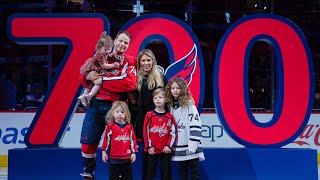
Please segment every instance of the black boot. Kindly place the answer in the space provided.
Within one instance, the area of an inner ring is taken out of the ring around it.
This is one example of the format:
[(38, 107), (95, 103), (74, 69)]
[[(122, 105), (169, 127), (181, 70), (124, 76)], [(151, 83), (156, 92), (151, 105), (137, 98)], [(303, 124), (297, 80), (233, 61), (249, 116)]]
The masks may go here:
[(93, 180), (95, 179), (93, 173), (94, 175), (94, 171), (96, 167), (96, 158), (88, 158), (82, 157), (83, 167), (83, 174), (80, 174), (85, 178), (83, 179)]

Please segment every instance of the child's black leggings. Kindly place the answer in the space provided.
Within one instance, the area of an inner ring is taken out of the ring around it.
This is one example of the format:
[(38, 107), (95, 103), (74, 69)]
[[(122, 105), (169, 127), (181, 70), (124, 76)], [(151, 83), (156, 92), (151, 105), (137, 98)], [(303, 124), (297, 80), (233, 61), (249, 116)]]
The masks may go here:
[(180, 179), (183, 180), (188, 180), (188, 170), (190, 167), (191, 180), (200, 180), (200, 174), (199, 159), (197, 158), (195, 159), (193, 159), (185, 161), (181, 161), (180, 164)]

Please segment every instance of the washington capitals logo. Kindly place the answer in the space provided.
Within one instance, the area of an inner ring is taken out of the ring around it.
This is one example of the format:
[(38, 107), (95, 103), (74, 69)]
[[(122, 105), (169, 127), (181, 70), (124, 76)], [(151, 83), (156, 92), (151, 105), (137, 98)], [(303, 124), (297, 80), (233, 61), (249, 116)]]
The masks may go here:
[(150, 129), (150, 132), (155, 133), (159, 133), (160, 138), (161, 137), (165, 135), (165, 134), (169, 134), (168, 133), (167, 129), (165, 129), (165, 124), (161, 125), (163, 126), (155, 126)]
[(123, 135), (119, 135), (113, 140), (119, 141), (123, 141), (125, 143), (130, 140), (129, 135), (128, 137), (127, 133)]
[(195, 44), (194, 45), (192, 49), (186, 56), (170, 65), (166, 70), (165, 74), (168, 79), (179, 77), (185, 80), (189, 86), (192, 81), (193, 74), (196, 68), (196, 66), (197, 48)]

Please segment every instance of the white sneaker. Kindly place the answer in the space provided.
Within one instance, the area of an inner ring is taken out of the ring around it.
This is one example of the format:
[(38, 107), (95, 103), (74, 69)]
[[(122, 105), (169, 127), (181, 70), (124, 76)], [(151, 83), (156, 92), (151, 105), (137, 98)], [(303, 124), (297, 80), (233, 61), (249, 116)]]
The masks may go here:
[(90, 173), (84, 173), (86, 172), (82, 173), (79, 175), (83, 176), (84, 180), (95, 180), (95, 179), (94, 175)]
[(87, 105), (89, 105), (92, 98), (93, 97), (91, 93), (84, 95), (86, 99)]
[(87, 107), (88, 106), (88, 102), (86, 96), (84, 95), (82, 95), (77, 98), (84, 107)]

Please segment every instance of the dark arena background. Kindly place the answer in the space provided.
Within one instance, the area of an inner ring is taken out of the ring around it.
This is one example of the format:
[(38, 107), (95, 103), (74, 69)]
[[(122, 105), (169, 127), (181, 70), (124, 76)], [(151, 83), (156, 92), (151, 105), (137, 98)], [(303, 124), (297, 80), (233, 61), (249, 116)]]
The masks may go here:
[[(237, 179), (254, 180), (281, 179), (314, 180), (319, 179), (318, 170), (320, 142), (320, 0), (241, 0), (237, 1), (229, 0), (93, 0), (0, 0), (0, 180), (41, 179), (82, 179), (80, 132), (86, 109), (76, 100), (82, 90), (78, 78), (80, 65), (94, 52), (94, 48), (86, 48), (86, 44), (95, 30), (106, 30), (113, 39), (119, 31), (125, 30), (131, 33), (132, 41), (127, 53), (136, 57), (139, 50), (147, 48), (153, 51), (167, 78), (179, 76), (188, 80), (189, 86), (202, 120), (202, 143), (206, 160), (200, 162), (201, 179)], [(109, 165), (102, 162), (100, 149), (98, 149), (95, 175), (97, 179), (108, 179)], [(136, 161), (133, 165), (134, 179), (142, 179), (142, 150), (140, 146)], [(172, 166), (172, 178), (179, 179), (178, 165), (174, 162)], [(74, 63), (74, 67), (67, 67), (67, 61)], [(36, 95), (36, 99), (29, 100), (30, 95)], [(160, 179), (159, 169), (155, 179)], [(56, 96), (58, 87), (63, 87)], [(57, 133), (52, 133), (56, 127)], [(71, 27), (71, 31), (64, 30)]]

